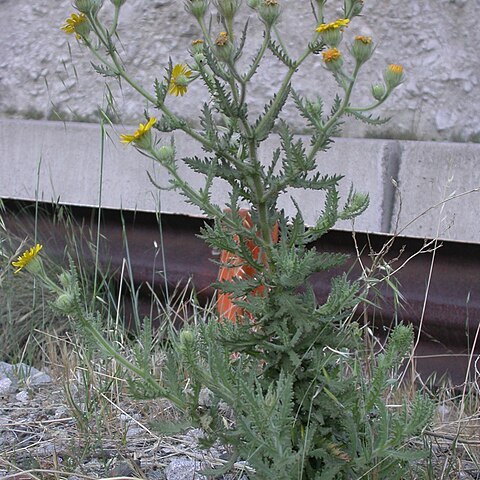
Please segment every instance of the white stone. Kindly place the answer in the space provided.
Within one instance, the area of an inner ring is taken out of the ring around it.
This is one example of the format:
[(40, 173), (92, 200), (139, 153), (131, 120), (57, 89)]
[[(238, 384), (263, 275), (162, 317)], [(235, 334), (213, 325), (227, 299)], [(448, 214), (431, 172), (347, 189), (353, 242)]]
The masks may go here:
[(200, 462), (184, 457), (176, 457), (168, 465), (165, 470), (165, 474), (166, 480), (202, 480), (207, 478), (196, 471), (201, 468)]
[(16, 394), (16, 400), (22, 403), (24, 403), (28, 402), (29, 398), (29, 393), (25, 390), (23, 390)]
[(14, 386), (12, 381), (10, 378), (4, 377), (6, 378), (0, 378), (0, 395), (5, 395), (11, 393), (13, 389), (14, 391)]

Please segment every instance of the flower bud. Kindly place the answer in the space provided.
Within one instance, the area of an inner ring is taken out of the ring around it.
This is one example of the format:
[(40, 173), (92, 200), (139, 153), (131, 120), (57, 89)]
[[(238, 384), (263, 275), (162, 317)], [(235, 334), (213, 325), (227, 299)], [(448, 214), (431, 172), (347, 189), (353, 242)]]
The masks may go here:
[(386, 89), (384, 85), (380, 84), (375, 84), (371, 86), (371, 93), (375, 100), (379, 101), (383, 99), (386, 93)]
[(218, 58), (224, 62), (228, 62), (232, 59), (233, 51), (233, 45), (230, 40), (228, 35), (225, 31), (221, 31), (218, 35), (214, 42), (215, 48), (215, 52)]
[(257, 9), (260, 3), (260, 0), (247, 0), (247, 4), (250, 8), (255, 9)]
[(216, 0), (216, 6), (221, 16), (228, 20), (232, 20), (238, 10), (240, 4), (240, 0)]
[(387, 66), (384, 72), (384, 80), (388, 91), (392, 90), (402, 83), (404, 79), (403, 68), (401, 65), (391, 64)]
[(175, 154), (174, 148), (172, 146), (164, 145), (156, 149), (156, 158), (160, 164), (168, 164), (173, 162)]
[(192, 331), (187, 329), (183, 329), (180, 333), (180, 344), (185, 347), (190, 347), (193, 345), (194, 341), (194, 336)]
[(193, 15), (195, 18), (199, 19), (203, 18), (207, 10), (208, 5), (206, 0), (185, 0), (185, 7), (186, 11)]
[(196, 39), (198, 40), (194, 40), (191, 44), (191, 52), (192, 56), (197, 55), (195, 54), (203, 53), (204, 49), (204, 41), (201, 39)]
[(267, 26), (271, 27), (277, 22), (280, 15), (280, 8), (278, 0), (260, 0), (258, 10), (260, 17)]
[(103, 5), (103, 0), (75, 0), (74, 5), (75, 8), (80, 12), (86, 14), (90, 13), (95, 14), (98, 12)]
[(371, 37), (365, 36), (356, 36), (353, 43), (352, 47), (351, 52), (358, 64), (362, 64), (366, 62), (371, 56), (373, 52), (373, 45)]
[(335, 71), (339, 71), (343, 64), (343, 60), (340, 52), (335, 48), (331, 48), (321, 53), (326, 66), (330, 70)]
[(356, 0), (353, 6), (351, 15), (353, 16), (351, 17), (357, 16), (362, 12), (364, 5), (364, 1), (362, 0)]
[(74, 283), (74, 279), (72, 277), (71, 273), (67, 271), (63, 271), (58, 277), (61, 285), (64, 289), (68, 289), (71, 288), (72, 284)]
[(205, 66), (206, 59), (205, 55), (202, 53), (197, 53), (193, 55), (193, 58), (196, 64), (197, 69), (200, 69), (204, 64)]
[(73, 293), (67, 292), (59, 295), (59, 297), (55, 300), (54, 305), (58, 310), (65, 314), (67, 314), (71, 312), (75, 305), (75, 297)]
[(127, 1), (125, 0), (110, 0), (113, 5), (118, 8), (119, 8)]
[(364, 1), (362, 0), (345, 0), (344, 3), (344, 9), (345, 15), (351, 14), (350, 15), (350, 17), (354, 17), (359, 15), (360, 14), (362, 10), (364, 5)]
[(205, 63), (204, 46), (204, 41), (200, 39), (199, 39), (192, 41), (190, 53), (193, 59), (194, 59), (197, 66), (199, 68)]

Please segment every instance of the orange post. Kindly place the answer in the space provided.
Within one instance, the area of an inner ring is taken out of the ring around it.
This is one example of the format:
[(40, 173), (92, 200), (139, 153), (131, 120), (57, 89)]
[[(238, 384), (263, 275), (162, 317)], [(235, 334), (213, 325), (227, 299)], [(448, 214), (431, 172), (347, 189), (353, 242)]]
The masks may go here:
[[(221, 264), (218, 275), (218, 281), (231, 281), (236, 278), (241, 279), (252, 278), (256, 272), (254, 268), (244, 263), (242, 259), (236, 255), (226, 251), (222, 250), (220, 257)], [(231, 294), (218, 292), (217, 309), (220, 319), (225, 319), (234, 323), (240, 318), (245, 315), (244, 309), (238, 306), (233, 303)], [(247, 228), (254, 228), (254, 226), (248, 209), (239, 209), (239, 215), (241, 216), (243, 225)], [(255, 260), (258, 260), (260, 248), (255, 245), (253, 241), (247, 240), (246, 245)], [(278, 240), (278, 225), (276, 224), (272, 230), (271, 237), (275, 244)], [(264, 290), (264, 286), (260, 286), (251, 291), (251, 295), (262, 295)], [(239, 242), (238, 236), (234, 235), (234, 241)], [(265, 263), (264, 258), (261, 262)]]

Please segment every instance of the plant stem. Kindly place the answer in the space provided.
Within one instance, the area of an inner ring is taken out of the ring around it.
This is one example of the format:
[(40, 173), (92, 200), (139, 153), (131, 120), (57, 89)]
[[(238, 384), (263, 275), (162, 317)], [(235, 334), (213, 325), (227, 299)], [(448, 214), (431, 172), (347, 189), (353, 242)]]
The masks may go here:
[(246, 84), (250, 80), (256, 71), (265, 53), (271, 38), (271, 31), (269, 27), (264, 33), (264, 40), (250, 69), (244, 76), (241, 83)]
[(120, 6), (116, 5), (115, 4), (115, 8), (113, 21), (111, 27), (109, 31), (109, 35), (112, 36), (115, 34), (118, 24), (119, 15), (120, 11)]
[(257, 127), (257, 131), (261, 131), (265, 124), (270, 121), (270, 117), (277, 107), (282, 98), (285, 91), (288, 86), (293, 75), (307, 57), (312, 53), (308, 47), (305, 51), (294, 64), (287, 72), (281, 85), (276, 97), (269, 110), (262, 119)]
[(335, 124), (338, 120), (345, 112), (348, 106), (353, 88), (360, 68), (357, 63), (353, 75), (346, 90), (345, 96), (341, 105), (337, 111), (333, 114), (329, 120), (324, 126), (320, 135), (312, 147), (307, 157), (307, 162), (311, 162), (315, 156), (319, 149), (323, 144), (326, 138), (329, 136), (330, 130)]

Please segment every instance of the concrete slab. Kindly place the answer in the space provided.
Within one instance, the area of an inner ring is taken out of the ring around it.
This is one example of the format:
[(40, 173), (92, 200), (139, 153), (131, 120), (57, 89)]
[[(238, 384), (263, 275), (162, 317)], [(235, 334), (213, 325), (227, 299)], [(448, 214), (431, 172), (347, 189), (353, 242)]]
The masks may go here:
[(442, 239), (480, 243), (480, 144), (471, 144), (424, 142), (412, 142), (402, 141), (401, 145), (402, 151), (399, 173), (399, 195), (396, 196), (393, 214), (392, 233), (395, 229), (395, 223), (399, 223), (397, 229), (402, 235), (431, 238), (438, 237)]
[[(339, 138), (328, 152), (318, 154), (318, 169), (323, 174), (341, 174), (345, 176), (340, 187), (340, 195), (344, 201), (352, 182), (358, 191), (369, 192), (371, 199), (370, 208), (354, 223), (357, 231), (392, 233), (397, 230), (403, 235), (431, 238), (437, 236), (444, 239), (480, 243), (480, 228), (477, 219), (480, 208), (480, 145)], [(172, 213), (200, 216), (202, 212), (184, 201), (180, 193), (169, 190), (159, 191), (150, 181), (146, 171), (161, 186), (168, 187), (168, 176), (159, 166), (130, 147), (120, 144), (118, 137), (120, 133), (130, 132), (133, 127), (119, 127), (107, 130), (104, 146), (103, 165), (101, 153), (102, 146), (100, 126), (94, 124), (11, 120), (0, 120), (0, 198), (31, 200), (85, 206), (102, 206), (106, 208)], [(289, 216), (296, 213), (291, 197), (295, 198), (303, 210), (306, 222), (313, 224), (323, 208), (323, 193), (296, 190), (285, 193), (280, 200), (280, 207), (285, 208)], [(200, 148), (185, 136), (175, 134), (178, 156), (202, 155)], [(227, 202), (228, 185), (218, 180), (214, 187), (213, 201), (222, 206)], [(264, 162), (270, 161), (273, 150), (278, 146), (278, 139), (273, 136), (261, 145), (260, 156)], [(202, 178), (183, 166), (179, 169), (190, 184), (197, 187), (202, 186)], [(351, 222), (339, 222), (335, 228), (351, 230)], [(391, 178), (398, 179), (400, 196), (396, 196)], [(420, 214), (418, 221), (409, 223)], [(462, 194), (476, 189), (473, 193)]]
[[(107, 208), (121, 208), (129, 210), (155, 211), (159, 209), (167, 213), (179, 213), (198, 216), (202, 214), (197, 208), (185, 203), (180, 193), (173, 191), (159, 191), (150, 181), (146, 172), (161, 186), (168, 188), (168, 177), (159, 166), (130, 147), (120, 144), (117, 138), (120, 132), (130, 131), (131, 127), (119, 128), (119, 132), (108, 128), (104, 146), (103, 165), (101, 153), (102, 149), (100, 126), (91, 124), (32, 121), (14, 121), (0, 120), (0, 169), (5, 172), (0, 181), (0, 197), (42, 201), (87, 206), (98, 206), (101, 197), (101, 205)], [(346, 176), (340, 191), (343, 198), (347, 196), (351, 181), (371, 194), (371, 207), (358, 221), (357, 226), (360, 230), (387, 231), (390, 214), (388, 172), (395, 170), (398, 161), (395, 148), (396, 142), (370, 140), (338, 139), (327, 154), (319, 154), (319, 168), (322, 173), (338, 173)], [(284, 195), (280, 204), (292, 215), (296, 212), (289, 197), (294, 196), (304, 209), (306, 222), (313, 224), (322, 210), (324, 197), (321, 193), (296, 190)], [(201, 155), (201, 149), (184, 135), (175, 134), (178, 156)], [(213, 201), (223, 206), (228, 198), (228, 184), (218, 181), (214, 188)], [(278, 139), (272, 136), (262, 147), (260, 155), (265, 163), (271, 159), (271, 153), (278, 145)], [(202, 178), (184, 166), (180, 166), (180, 172), (194, 186), (202, 186)], [(340, 222), (339, 228), (350, 228), (349, 222)]]

